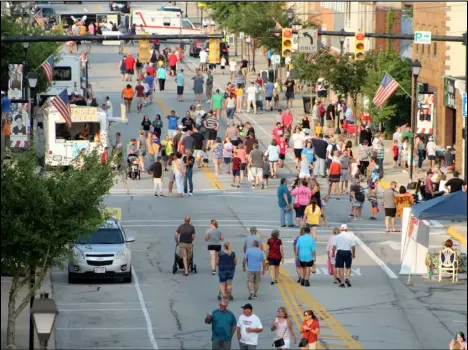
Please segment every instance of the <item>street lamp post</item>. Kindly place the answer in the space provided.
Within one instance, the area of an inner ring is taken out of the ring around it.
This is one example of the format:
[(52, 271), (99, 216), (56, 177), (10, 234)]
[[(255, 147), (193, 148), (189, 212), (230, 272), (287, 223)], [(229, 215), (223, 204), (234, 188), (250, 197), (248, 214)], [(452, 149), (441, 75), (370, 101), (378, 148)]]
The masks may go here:
[(36, 94), (36, 89), (38, 78), (38, 74), (36, 71), (32, 71), (27, 73), (28, 89), (27, 99), (28, 101), (28, 113), (30, 120), (30, 145), (33, 142), (34, 128), (32, 109), (33, 104), (35, 104)]
[(53, 299), (49, 299), (48, 293), (41, 293), (40, 298), (41, 299), (37, 299), (33, 307), (30, 311), (31, 316), (33, 320), (40, 344), (41, 350), (47, 349), (47, 344), (49, 340), (54, 327), (55, 321), (58, 311), (55, 301)]
[(289, 8), (288, 8), (287, 12), (288, 26), (290, 27), (292, 26), (292, 22), (294, 15), (292, 7), (291, 7)]
[[(344, 53), (344, 47), (345, 37), (342, 33), (339, 37), (340, 45), (340, 54), (343, 55)], [(341, 29), (340, 32), (343, 33), (346, 31), (343, 29)]]
[(187, 19), (188, 15), (188, 3), (186, 0), (185, 5), (185, 16)]
[(411, 69), (412, 67), (413, 83), (413, 109), (411, 127), (412, 136), (413, 140), (409, 140), (411, 143), (411, 149), (410, 153), (411, 157), (410, 166), (410, 182), (414, 181), (413, 180), (414, 162), (414, 141), (416, 130), (417, 117), (418, 109), (418, 78), (421, 72), (422, 66), (419, 60), (415, 60), (412, 64)]
[(26, 71), (27, 73), (29, 69), (28, 64), (28, 54), (30, 43), (28, 42), (24, 42), (22, 43), (24, 50), (24, 61), (23, 68), (22, 91), (23, 97), (26, 97), (27, 93), (26, 80)]

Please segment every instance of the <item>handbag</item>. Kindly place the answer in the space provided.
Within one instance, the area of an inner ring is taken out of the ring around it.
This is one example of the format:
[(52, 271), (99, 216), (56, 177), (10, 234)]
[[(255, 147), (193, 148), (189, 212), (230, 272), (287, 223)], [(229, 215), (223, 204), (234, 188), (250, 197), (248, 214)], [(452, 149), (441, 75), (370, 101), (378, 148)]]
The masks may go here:
[(328, 271), (329, 275), (333, 275), (333, 266), (330, 258), (328, 258)]
[(288, 330), (289, 325), (287, 325), (287, 328), (286, 328), (282, 337), (283, 338), (278, 339), (273, 342), (272, 347), (279, 348), (283, 347), (285, 345), (284, 336)]
[(308, 338), (301, 338), (299, 344), (298, 343), (299, 348), (303, 348), (307, 347), (309, 342)]

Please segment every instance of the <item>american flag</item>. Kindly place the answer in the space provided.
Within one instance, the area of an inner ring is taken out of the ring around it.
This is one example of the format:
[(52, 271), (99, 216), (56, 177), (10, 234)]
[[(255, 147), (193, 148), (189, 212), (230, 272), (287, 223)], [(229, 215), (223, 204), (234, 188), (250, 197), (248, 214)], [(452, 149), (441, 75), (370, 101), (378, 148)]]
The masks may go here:
[(71, 126), (72, 123), (71, 118), (71, 109), (68, 96), (67, 90), (66, 89), (63, 91), (58, 95), (54, 97), (51, 101), (52, 106), (54, 106), (60, 114), (61, 114), (65, 121), (68, 126)]
[(33, 15), (35, 20), (42, 30), (45, 30), (45, 19), (42, 14), (42, 9)]
[(41, 68), (44, 72), (46, 76), (48, 82), (51, 83), (53, 79), (53, 68), (55, 59), (54, 55), (51, 55), (47, 60), (42, 63)]
[(400, 86), (388, 73), (385, 73), (385, 75), (381, 82), (379, 87), (373, 100), (373, 104), (380, 108), (381, 107), (386, 103), (386, 102)]

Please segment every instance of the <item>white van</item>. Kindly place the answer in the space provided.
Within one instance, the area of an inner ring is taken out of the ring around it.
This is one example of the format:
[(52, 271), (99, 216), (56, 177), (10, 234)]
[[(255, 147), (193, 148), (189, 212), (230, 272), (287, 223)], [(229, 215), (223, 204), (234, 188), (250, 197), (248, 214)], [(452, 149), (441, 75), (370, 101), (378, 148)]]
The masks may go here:
[(109, 122), (114, 121), (126, 122), (125, 117), (120, 118), (108, 117), (105, 111), (97, 107), (86, 107), (71, 105), (71, 112), (72, 126), (68, 128), (63, 118), (57, 110), (51, 106), (45, 109), (44, 116), (45, 159), (46, 165), (57, 167), (62, 166), (71, 166), (82, 149), (103, 151), (109, 144), (108, 136)]
[(81, 70), (80, 63), (80, 56), (65, 55), (60, 57), (60, 60), (54, 64), (53, 71), (53, 80), (48, 89), (45, 95), (52, 96), (59, 95), (63, 90), (67, 89), (68, 95), (74, 94), (83, 95), (82, 85), (82, 80), (85, 79), (84, 74)]
[(167, 35), (172, 34), (197, 35), (204, 34), (203, 29), (195, 27), (191, 21), (182, 17), (181, 13), (166, 11), (155, 11), (137, 10), (133, 12), (132, 19), (132, 24), (136, 24), (137, 31), (141, 31), (141, 27), (145, 33)]

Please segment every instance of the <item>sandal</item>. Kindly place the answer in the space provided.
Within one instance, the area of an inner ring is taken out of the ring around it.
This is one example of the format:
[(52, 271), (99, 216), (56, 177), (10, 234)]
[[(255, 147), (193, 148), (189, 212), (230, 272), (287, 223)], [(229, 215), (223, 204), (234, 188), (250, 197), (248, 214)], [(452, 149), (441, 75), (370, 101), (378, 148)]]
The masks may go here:
[(391, 231), (393, 232), (401, 232), (401, 230), (397, 229), (393, 230)]

